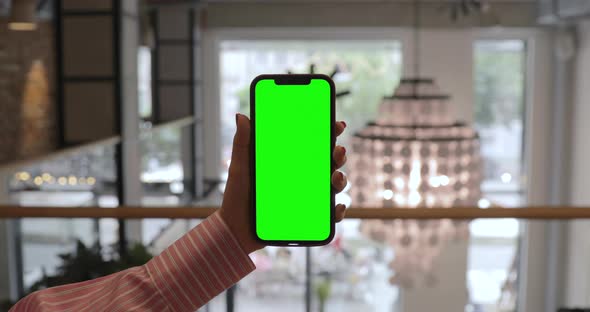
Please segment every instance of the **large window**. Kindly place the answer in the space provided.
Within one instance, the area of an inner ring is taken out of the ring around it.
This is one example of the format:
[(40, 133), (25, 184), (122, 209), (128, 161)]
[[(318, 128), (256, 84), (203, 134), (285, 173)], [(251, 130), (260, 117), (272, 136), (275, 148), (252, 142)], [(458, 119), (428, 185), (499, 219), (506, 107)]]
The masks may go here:
[[(524, 204), (523, 149), (526, 44), (521, 40), (481, 40), (474, 43), (474, 50), (475, 125), (481, 137), (481, 151), (484, 161), (484, 181), (481, 187), (485, 197), (479, 204), (484, 208), (493, 204), (504, 206), (516, 206)], [(481, 219), (471, 222), (471, 240), (469, 254), (468, 283), (471, 303), (477, 311), (489, 312), (514, 311), (516, 307), (516, 297), (518, 270), (518, 241), (520, 229), (518, 220), (512, 219), (486, 220)]]
[[(307, 73), (313, 65), (315, 72), (331, 73), (336, 65), (340, 72), (335, 77), (337, 92), (349, 90), (351, 94), (337, 99), (337, 118), (346, 120), (349, 125), (346, 135), (339, 141), (346, 144), (350, 135), (376, 116), (381, 97), (392, 92), (398, 81), (402, 64), (400, 45), (394, 42), (298, 41), (225, 41), (221, 43), (220, 62), (221, 68), (222, 138), (224, 177), (230, 160), (232, 137), (235, 129), (233, 112), (248, 113), (248, 86), (253, 77), (262, 73)], [(392, 249), (369, 241), (358, 233), (359, 221), (347, 220), (338, 226), (339, 235), (331, 245), (313, 250), (310, 259), (306, 260), (305, 250), (298, 248), (269, 248), (253, 256), (260, 269), (242, 282), (237, 292), (240, 311), (260, 311), (280, 306), (284, 309), (304, 310), (306, 290), (311, 295), (313, 310), (325, 299), (329, 310), (347, 311), (370, 310), (396, 311), (397, 290), (386, 281), (390, 274), (387, 264), (393, 255)], [(474, 58), (475, 125), (481, 137), (482, 154), (485, 161), (485, 178), (482, 187), (485, 197), (479, 203), (483, 208), (495, 204), (508, 206), (523, 204), (522, 153), (523, 147), (525, 70), (524, 65), (526, 50), (524, 42), (517, 40), (487, 40), (474, 42)], [(510, 311), (515, 308), (517, 276), (519, 224), (515, 219), (498, 220), (476, 220), (471, 223), (471, 238), (469, 243), (467, 276), (469, 293), (469, 307), (483, 312)], [(344, 192), (336, 200), (349, 204), (351, 199)], [(310, 266), (310, 275), (306, 277), (306, 265)]]
[(521, 40), (481, 40), (474, 44), (475, 124), (481, 138), (482, 154), (485, 161), (483, 190), (492, 197), (493, 201), (506, 205), (516, 206), (522, 204), (524, 188), (523, 177), (523, 149), (525, 77), (525, 42)]
[[(349, 127), (338, 143), (346, 145), (349, 137), (377, 115), (377, 108), (383, 96), (391, 94), (399, 81), (402, 63), (401, 44), (395, 41), (311, 41), (261, 40), (257, 41), (225, 41), (221, 42), (220, 61), (222, 146), (224, 170), (221, 174), (225, 178), (231, 154), (231, 144), (235, 128), (235, 111), (249, 114), (249, 84), (256, 75), (266, 73), (308, 73), (312, 67), (315, 73), (331, 74), (337, 68), (338, 72), (334, 77), (337, 92), (350, 91), (348, 95), (337, 97), (337, 120), (346, 120)], [(327, 311), (395, 311), (397, 289), (389, 284), (389, 269), (387, 265), (393, 254), (389, 247), (372, 242), (359, 233), (360, 220), (347, 220), (338, 225), (337, 231), (338, 235), (330, 245), (307, 250), (303, 248), (279, 248), (269, 247), (254, 254), (257, 270), (241, 282), (237, 289), (237, 312), (260, 311), (305, 311), (306, 293), (312, 305), (312, 311), (318, 311), (323, 301)], [(350, 198), (345, 194), (340, 194), (336, 200), (350, 205)], [(214, 303), (215, 308), (222, 306)]]

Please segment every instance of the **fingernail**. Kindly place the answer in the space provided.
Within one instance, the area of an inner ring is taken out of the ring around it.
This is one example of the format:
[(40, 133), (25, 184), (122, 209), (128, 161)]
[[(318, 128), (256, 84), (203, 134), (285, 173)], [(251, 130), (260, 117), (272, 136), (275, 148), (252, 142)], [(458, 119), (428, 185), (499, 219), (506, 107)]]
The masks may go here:
[(236, 113), (235, 117), (236, 123), (236, 127), (238, 124), (238, 117), (239, 113)]
[(341, 121), (341, 122), (343, 125), (345, 129), (347, 126), (346, 122), (345, 121)]
[(343, 154), (346, 154), (346, 148), (343, 146), (342, 145)]

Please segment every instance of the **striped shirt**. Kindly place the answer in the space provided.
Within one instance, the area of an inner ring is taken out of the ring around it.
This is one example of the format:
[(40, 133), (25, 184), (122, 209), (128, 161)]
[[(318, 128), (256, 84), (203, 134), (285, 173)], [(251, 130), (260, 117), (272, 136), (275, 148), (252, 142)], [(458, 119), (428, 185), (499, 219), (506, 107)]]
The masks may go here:
[(46, 289), (32, 293), (18, 302), (9, 312), (37, 312), (70, 311), (80, 312), (91, 311), (146, 311), (193, 312), (255, 269), (253, 262), (243, 250), (223, 220), (215, 213), (175, 242), (160, 254), (144, 265), (93, 280)]

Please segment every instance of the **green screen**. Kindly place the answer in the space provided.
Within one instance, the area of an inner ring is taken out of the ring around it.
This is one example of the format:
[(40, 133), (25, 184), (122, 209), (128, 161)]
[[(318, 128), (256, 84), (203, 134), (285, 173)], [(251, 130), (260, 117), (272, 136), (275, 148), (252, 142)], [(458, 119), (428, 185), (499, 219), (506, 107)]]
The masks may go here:
[(256, 233), (260, 239), (275, 241), (322, 241), (329, 237), (331, 229), (331, 91), (329, 82), (322, 79), (312, 79), (308, 85), (277, 85), (273, 79), (262, 79), (255, 85), (255, 167)]

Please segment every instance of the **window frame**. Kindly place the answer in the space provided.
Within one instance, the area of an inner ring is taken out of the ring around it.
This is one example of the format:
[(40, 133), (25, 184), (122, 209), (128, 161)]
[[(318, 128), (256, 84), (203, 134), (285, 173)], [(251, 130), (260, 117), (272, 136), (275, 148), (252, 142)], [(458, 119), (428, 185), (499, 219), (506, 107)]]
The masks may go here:
[[(526, 178), (524, 194), (527, 205), (541, 205), (549, 202), (550, 174), (546, 169), (550, 167), (554, 160), (549, 157), (551, 149), (551, 121), (552, 85), (549, 64), (552, 64), (551, 34), (547, 31), (536, 29), (515, 29), (500, 33), (493, 30), (482, 31), (479, 40), (498, 40), (505, 39), (524, 40), (526, 49), (525, 70), (525, 78), (523, 143), (523, 167)], [(553, 311), (557, 309), (558, 300), (554, 295), (561, 286), (557, 283), (556, 268), (562, 265), (563, 260), (555, 259), (551, 254), (558, 244), (560, 239), (549, 223), (523, 221), (520, 240), (520, 261), (519, 268), (527, 268), (519, 271), (519, 277), (517, 310), (525, 312), (542, 311)]]

